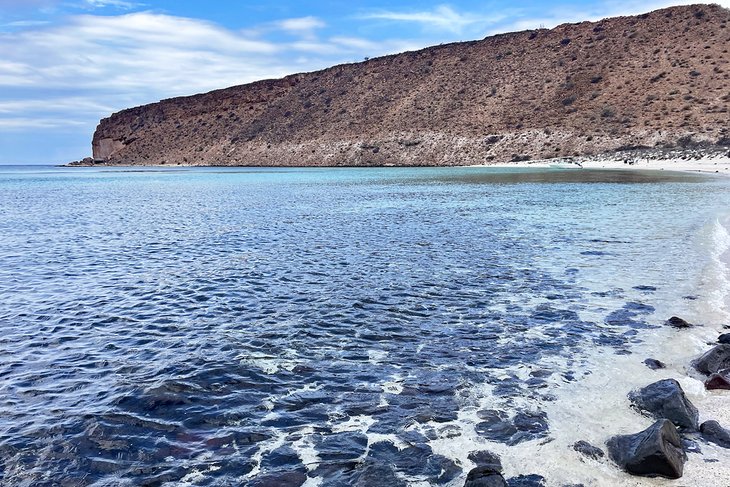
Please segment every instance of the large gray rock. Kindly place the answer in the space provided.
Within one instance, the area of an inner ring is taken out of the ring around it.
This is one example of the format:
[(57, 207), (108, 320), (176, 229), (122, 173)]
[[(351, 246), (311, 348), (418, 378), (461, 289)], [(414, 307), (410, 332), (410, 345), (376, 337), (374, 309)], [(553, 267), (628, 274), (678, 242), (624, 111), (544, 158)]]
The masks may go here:
[(704, 439), (710, 442), (718, 445), (724, 448), (730, 448), (730, 432), (722, 427), (717, 421), (711, 420), (712, 421), (707, 421), (702, 424), (700, 430)]
[(697, 431), (699, 427), (699, 415), (697, 409), (687, 398), (679, 383), (673, 379), (666, 379), (654, 383), (629, 394), (629, 399), (636, 408), (650, 414), (656, 419), (667, 419), (671, 421), (677, 426), (686, 431)]
[(683, 468), (687, 458), (681, 444), (681, 439), (674, 424), (670, 420), (662, 419), (640, 433), (629, 435), (620, 435), (612, 437), (607, 443), (610, 458), (630, 474), (635, 475), (653, 477), (659, 476), (674, 479), (680, 478), (683, 473)]
[(481, 467), (477, 467), (471, 470), (468, 474), (464, 487), (509, 487), (501, 473), (488, 466), (483, 466)]
[(730, 369), (730, 344), (721, 344), (716, 346), (697, 359), (693, 363), (694, 367), (700, 372), (706, 375), (710, 375), (715, 373), (719, 373), (724, 370)]

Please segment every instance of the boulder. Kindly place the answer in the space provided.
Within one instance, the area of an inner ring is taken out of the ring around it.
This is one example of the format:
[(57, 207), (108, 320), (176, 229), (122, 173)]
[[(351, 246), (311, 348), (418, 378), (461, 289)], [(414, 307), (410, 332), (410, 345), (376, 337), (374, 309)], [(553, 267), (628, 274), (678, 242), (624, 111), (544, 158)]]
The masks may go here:
[(693, 362), (694, 367), (700, 372), (706, 375), (714, 374), (726, 369), (730, 369), (730, 344), (720, 344), (711, 349)]
[(600, 458), (604, 457), (604, 452), (600, 448), (596, 447), (585, 441), (582, 440), (577, 442), (572, 446), (574, 450), (582, 454), (587, 457), (598, 460)]
[(730, 432), (721, 426), (717, 421), (711, 420), (703, 423), (700, 428), (703, 438), (707, 441), (718, 445), (724, 448), (730, 448)]
[(718, 343), (723, 344), (730, 344), (730, 333), (726, 333), (721, 335), (720, 335), (718, 339)]
[(683, 473), (683, 468), (687, 458), (685, 453), (681, 446), (681, 440), (676, 428), (671, 421), (663, 419), (656, 422), (644, 431), (630, 435), (617, 435), (608, 440), (607, 445), (610, 458), (626, 471), (633, 475), (653, 477), (659, 476), (674, 479), (680, 478)]
[(638, 410), (649, 413), (656, 419), (668, 419), (680, 428), (687, 431), (697, 431), (699, 426), (699, 414), (697, 409), (687, 398), (679, 383), (673, 379), (666, 379), (654, 383), (629, 394), (629, 399)]
[(654, 370), (662, 369), (666, 368), (666, 365), (662, 362), (658, 360), (650, 358), (648, 358), (642, 362), (651, 369)]
[(704, 385), (707, 390), (714, 390), (719, 389), (730, 390), (730, 381), (727, 375), (728, 371), (726, 371), (722, 374), (713, 374), (705, 381)]
[(468, 474), (464, 487), (508, 487), (508, 485), (500, 472), (488, 466), (484, 466), (482, 467), (477, 467), (471, 470)]
[(675, 316), (673, 316), (667, 320), (666, 324), (672, 327), (680, 329), (683, 329), (692, 327), (693, 325), (689, 323), (683, 319)]

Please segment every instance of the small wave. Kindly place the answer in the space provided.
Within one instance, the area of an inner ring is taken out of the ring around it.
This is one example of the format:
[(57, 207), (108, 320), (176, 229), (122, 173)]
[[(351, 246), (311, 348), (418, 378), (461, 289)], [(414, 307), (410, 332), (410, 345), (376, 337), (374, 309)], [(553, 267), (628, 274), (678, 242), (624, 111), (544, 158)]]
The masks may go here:
[(719, 313), (725, 318), (730, 317), (729, 305), (728, 301), (730, 297), (730, 269), (729, 265), (730, 259), (730, 232), (727, 227), (730, 222), (730, 218), (726, 218), (723, 223), (719, 217), (712, 224), (710, 240), (711, 244), (711, 262), (707, 274), (707, 283), (709, 291), (707, 298), (708, 303), (713, 311)]

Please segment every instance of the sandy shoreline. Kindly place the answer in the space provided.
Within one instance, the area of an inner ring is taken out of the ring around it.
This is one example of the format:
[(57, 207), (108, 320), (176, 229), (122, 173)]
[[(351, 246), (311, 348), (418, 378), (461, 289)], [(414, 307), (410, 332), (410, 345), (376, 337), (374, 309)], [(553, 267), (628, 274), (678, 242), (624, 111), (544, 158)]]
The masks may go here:
[(614, 160), (606, 158), (585, 158), (575, 157), (572, 163), (565, 159), (540, 160), (525, 162), (513, 162), (484, 165), (480, 164), (467, 167), (490, 167), (541, 168), (560, 167), (571, 168), (621, 170), (661, 170), (726, 175), (730, 175), (730, 156), (712, 158), (705, 158), (696, 160), (676, 159), (648, 159), (634, 158), (630, 164), (620, 160)]

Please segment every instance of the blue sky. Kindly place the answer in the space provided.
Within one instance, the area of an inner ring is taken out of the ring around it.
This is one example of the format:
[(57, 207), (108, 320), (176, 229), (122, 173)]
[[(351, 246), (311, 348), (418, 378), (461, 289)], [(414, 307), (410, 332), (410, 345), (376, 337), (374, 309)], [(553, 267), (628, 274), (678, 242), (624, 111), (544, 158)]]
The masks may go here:
[[(309, 71), (337, 64), (447, 42), (476, 39), (497, 33), (642, 12), (686, 2), (655, 0), (636, 2), (619, 0), (567, 1), (406, 1), (398, 2), (375, 0), (319, 1), (147, 0), (0, 0), (0, 164), (33, 164), (66, 162), (90, 155), (90, 140), (99, 119), (123, 108), (302, 71)], [(722, 0), (718, 3), (730, 8), (730, 0)]]

